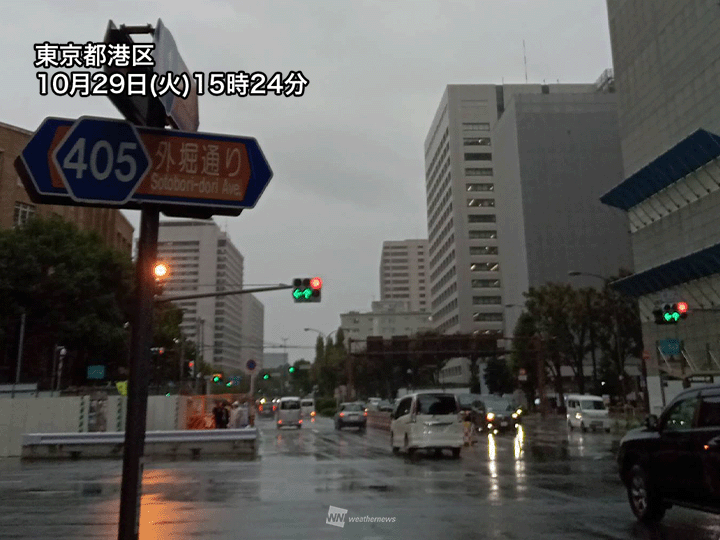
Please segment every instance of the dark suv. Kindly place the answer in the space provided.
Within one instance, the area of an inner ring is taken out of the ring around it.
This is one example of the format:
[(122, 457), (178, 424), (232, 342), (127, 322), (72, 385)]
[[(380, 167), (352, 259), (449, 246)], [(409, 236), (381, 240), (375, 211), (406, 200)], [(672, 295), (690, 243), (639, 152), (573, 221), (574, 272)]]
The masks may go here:
[(621, 441), (618, 456), (621, 479), (626, 486), (631, 507), (638, 520), (648, 522), (659, 521), (667, 510), (674, 504), (720, 514), (720, 384), (683, 390), (667, 407), (658, 418), (652, 414), (645, 420), (645, 427), (629, 431)]

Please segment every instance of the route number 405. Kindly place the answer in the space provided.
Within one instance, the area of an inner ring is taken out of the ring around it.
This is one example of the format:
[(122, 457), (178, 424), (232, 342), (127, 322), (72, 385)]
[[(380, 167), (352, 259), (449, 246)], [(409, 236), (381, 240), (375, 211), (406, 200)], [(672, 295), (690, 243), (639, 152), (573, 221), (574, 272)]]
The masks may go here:
[(135, 157), (129, 153), (135, 151), (139, 145), (135, 142), (120, 142), (116, 160), (112, 146), (107, 140), (98, 140), (91, 148), (88, 162), (85, 161), (86, 145), (86, 138), (79, 138), (68, 153), (62, 164), (63, 169), (75, 171), (75, 179), (79, 180), (83, 179), (84, 173), (89, 167), (92, 180), (104, 181), (114, 172), (115, 178), (122, 182), (128, 182), (136, 178), (137, 164)]

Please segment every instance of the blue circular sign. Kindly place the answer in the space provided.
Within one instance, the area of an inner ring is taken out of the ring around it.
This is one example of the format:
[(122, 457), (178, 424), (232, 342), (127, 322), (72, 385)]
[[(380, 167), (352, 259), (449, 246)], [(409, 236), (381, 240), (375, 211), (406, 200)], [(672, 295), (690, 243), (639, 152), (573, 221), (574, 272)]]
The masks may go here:
[(246, 364), (247, 369), (251, 371), (254, 370), (257, 366), (257, 364), (255, 360), (249, 360)]

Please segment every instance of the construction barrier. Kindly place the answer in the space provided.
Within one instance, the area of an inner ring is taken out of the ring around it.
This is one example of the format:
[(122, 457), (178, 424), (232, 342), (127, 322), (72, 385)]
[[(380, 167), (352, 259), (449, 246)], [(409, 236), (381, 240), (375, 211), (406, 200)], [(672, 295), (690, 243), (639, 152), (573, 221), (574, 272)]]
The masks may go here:
[(367, 426), (368, 427), (381, 430), (388, 431), (390, 430), (390, 428), (392, 417), (391, 413), (386, 412), (374, 411), (368, 411)]
[(464, 446), (470, 446), (475, 443), (475, 436), (476, 430), (473, 423), (468, 421), (463, 422), (464, 432)]
[(250, 425), (254, 425), (254, 401), (247, 394), (221, 394), (219, 395), (209, 395), (185, 396), (186, 404), (186, 429), (199, 430), (215, 428), (215, 420), (212, 411), (217, 402), (225, 402), (232, 404), (237, 400), (241, 405), (247, 403), (249, 407), (250, 417)]

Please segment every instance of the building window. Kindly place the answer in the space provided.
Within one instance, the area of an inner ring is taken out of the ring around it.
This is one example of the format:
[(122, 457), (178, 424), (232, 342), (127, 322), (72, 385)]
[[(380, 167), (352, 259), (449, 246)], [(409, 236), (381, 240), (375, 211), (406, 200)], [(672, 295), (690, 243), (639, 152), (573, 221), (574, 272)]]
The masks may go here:
[(492, 153), (464, 153), (464, 160), (480, 161), (478, 160), (487, 161), (492, 160)]
[(479, 313), (477, 312), (473, 314), (473, 320), (476, 322), (503, 322), (503, 313)]
[(492, 140), (488, 137), (465, 137), (463, 140), (463, 146), (490, 146)]
[(472, 288), (500, 288), (500, 280), (484, 279), (475, 279), (471, 280), (471, 284)]
[(477, 191), (486, 192), (490, 192), (494, 191), (494, 184), (490, 183), (469, 183), (465, 185), (468, 192)]
[(490, 123), (463, 123), (463, 131), (490, 131)]
[(465, 168), (465, 176), (493, 176), (493, 168)]
[(469, 239), (497, 239), (497, 231), (493, 230), (469, 230)]
[(498, 246), (470, 246), (470, 255), (498, 255)]
[(495, 207), (495, 199), (467, 199), (467, 207)]
[(496, 216), (493, 214), (488, 214), (486, 215), (469, 215), (468, 217), (470, 223), (496, 223)]
[(26, 222), (36, 214), (35, 206), (27, 204), (20, 202), (15, 203), (13, 223), (15, 227), (24, 225)]
[(473, 305), (501, 305), (501, 296), (473, 296)]
[(484, 262), (482, 263), (472, 263), (470, 266), (471, 271), (476, 272), (495, 272), (499, 271), (499, 264), (492, 262)]

